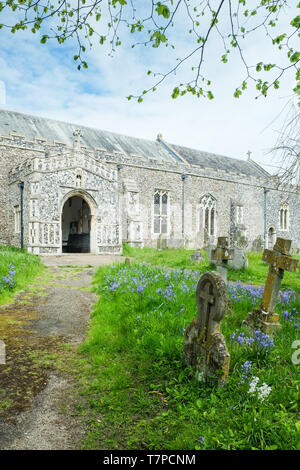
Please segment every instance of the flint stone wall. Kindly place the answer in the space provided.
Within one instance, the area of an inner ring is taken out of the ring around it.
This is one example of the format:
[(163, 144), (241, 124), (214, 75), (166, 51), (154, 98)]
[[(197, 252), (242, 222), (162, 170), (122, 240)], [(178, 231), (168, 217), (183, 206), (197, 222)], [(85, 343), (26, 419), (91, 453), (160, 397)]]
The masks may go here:
[[(109, 153), (103, 150), (80, 148), (80, 154), (85, 162), (82, 166), (83, 189), (96, 201), (97, 209), (95, 216), (102, 222), (120, 222), (120, 241), (130, 241), (130, 223), (140, 231), (141, 237), (137, 244), (154, 247), (165, 246), (176, 248), (184, 246), (193, 249), (202, 249), (205, 243), (205, 234), (199, 228), (199, 201), (203, 195), (209, 193), (216, 199), (216, 232), (209, 242), (216, 243), (218, 236), (234, 237), (240, 227), (236, 225), (234, 207), (238, 204), (243, 205), (244, 215), (243, 232), (247, 240), (247, 250), (251, 249), (253, 244), (258, 237), (264, 238), (264, 187), (274, 188), (267, 194), (267, 227), (274, 226), (278, 236), (293, 239), (293, 250), (300, 250), (300, 219), (299, 215), (300, 195), (290, 188), (284, 191), (275, 189), (273, 182), (227, 171), (199, 167), (194, 165), (143, 158), (136, 155), (125, 155), (120, 152)], [(28, 247), (30, 235), (30, 224), (36, 220), (59, 221), (61, 213), (60, 200), (66, 193), (67, 188), (76, 190), (75, 183), (77, 167), (51, 169), (51, 164), (56, 154), (68, 159), (73, 149), (59, 142), (49, 143), (40, 138), (29, 142), (25, 137), (14, 135), (0, 137), (0, 243), (20, 246), (20, 235), (14, 232), (14, 206), (18, 205), (20, 200), (19, 181), (24, 181), (24, 244)], [(156, 189), (167, 190), (169, 195), (169, 209), (168, 234), (159, 236), (153, 233), (153, 196)], [(289, 231), (281, 232), (279, 225), (279, 212), (281, 202), (289, 202), (290, 218)], [(130, 216), (128, 206), (128, 197), (132, 183), (132, 192), (138, 193), (138, 202), (134, 216)], [(109, 182), (93, 172), (99, 163), (114, 175), (114, 182)], [(49, 162), (49, 170), (41, 170), (37, 167), (32, 168), (30, 162), (35, 159)], [(39, 182), (39, 195), (32, 195), (31, 187), (34, 182)], [(184, 188), (184, 231), (182, 227), (182, 200), (183, 184)], [(32, 199), (39, 199), (32, 217)], [(52, 247), (44, 247), (45, 252), (59, 252)], [(110, 246), (110, 252), (118, 252), (120, 246)], [(99, 252), (105, 252), (106, 246), (99, 247)], [(181, 175), (189, 175), (183, 183)]]

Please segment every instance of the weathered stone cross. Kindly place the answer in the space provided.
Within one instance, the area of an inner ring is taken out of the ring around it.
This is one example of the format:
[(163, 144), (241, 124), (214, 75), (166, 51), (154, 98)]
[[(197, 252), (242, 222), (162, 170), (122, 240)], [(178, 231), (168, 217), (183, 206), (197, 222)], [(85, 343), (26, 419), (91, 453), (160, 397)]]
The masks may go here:
[(267, 333), (269, 333), (280, 327), (278, 314), (274, 313), (274, 311), (281, 284), (285, 271), (295, 272), (299, 261), (289, 256), (291, 244), (291, 240), (281, 238), (277, 238), (273, 250), (265, 249), (263, 253), (263, 260), (270, 265), (267, 279), (265, 285), (263, 297), (259, 308), (250, 313), (246, 322), (262, 329)]
[(184, 359), (187, 365), (193, 366), (197, 378), (201, 381), (217, 381), (221, 386), (226, 380), (229, 370), (230, 356), (227, 349), (224, 337), (220, 332), (220, 322), (228, 308), (228, 300), (226, 284), (218, 272), (207, 272), (201, 276), (197, 285), (196, 294), (196, 298), (198, 309), (198, 315), (188, 327), (185, 332), (184, 347)]
[(210, 305), (213, 305), (214, 301), (214, 296), (210, 293), (211, 289), (211, 283), (207, 282), (204, 286), (202, 291), (199, 292), (199, 301), (197, 302), (201, 303), (202, 316), (199, 320), (199, 325), (201, 329), (205, 328), (205, 337), (207, 340), (208, 333), (210, 314), (209, 316), (210, 310)]
[(228, 260), (231, 260), (233, 257), (233, 250), (229, 248), (229, 246), (228, 237), (218, 237), (217, 247), (213, 250), (212, 251), (211, 255), (212, 259), (216, 261), (216, 268), (219, 273), (226, 282), (227, 280)]

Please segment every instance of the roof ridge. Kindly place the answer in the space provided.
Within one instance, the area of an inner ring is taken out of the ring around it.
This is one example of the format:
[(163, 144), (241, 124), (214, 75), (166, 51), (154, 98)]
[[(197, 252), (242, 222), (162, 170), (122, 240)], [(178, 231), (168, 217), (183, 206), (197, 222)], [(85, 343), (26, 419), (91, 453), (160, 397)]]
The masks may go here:
[(260, 171), (265, 175), (263, 176), (270, 177), (271, 177), (271, 174), (266, 170), (258, 163), (251, 158), (249, 156), (248, 161)]
[(244, 160), (240, 158), (231, 157), (227, 155), (219, 154), (205, 150), (202, 150), (194, 148), (181, 145), (177, 144), (168, 144), (173, 147), (175, 146), (198, 152), (205, 154), (228, 159), (241, 162), (247, 163), (248, 161), (249, 160)]
[(123, 134), (108, 130), (98, 128), (98, 127), (89, 126), (63, 120), (55, 119), (33, 114), (23, 113), (22, 112), (5, 109), (0, 108), (0, 115), (2, 111), (3, 112), (7, 112), (13, 114), (19, 114), (17, 115), (38, 119), (69, 125), (91, 130), (98, 131), (118, 136), (123, 137), (128, 137), (134, 139), (141, 140), (153, 143), (157, 143), (158, 142), (154, 139), (149, 139), (141, 137), (132, 136), (132, 135)]

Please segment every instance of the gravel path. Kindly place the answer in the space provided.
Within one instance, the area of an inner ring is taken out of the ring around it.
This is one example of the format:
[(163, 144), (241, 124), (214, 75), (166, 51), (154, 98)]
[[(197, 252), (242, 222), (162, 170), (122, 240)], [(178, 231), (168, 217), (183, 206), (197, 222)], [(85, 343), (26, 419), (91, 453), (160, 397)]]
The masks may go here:
[[(63, 342), (78, 344), (84, 339), (88, 324), (92, 307), (96, 299), (96, 295), (87, 289), (91, 286), (92, 277), (97, 266), (121, 261), (122, 257), (110, 256), (76, 255), (65, 255), (57, 257), (44, 257), (43, 261), (48, 267), (52, 274), (52, 279), (45, 288), (43, 302), (38, 304), (36, 317), (25, 326), (29, 333), (43, 337), (51, 336), (62, 338)], [(39, 450), (78, 449), (80, 439), (84, 432), (82, 426), (71, 414), (71, 399), (69, 395), (74, 385), (69, 377), (65, 377), (55, 371), (48, 376), (43, 388), (32, 400), (30, 408), (5, 420), (0, 421), (0, 449), (4, 450)], [(22, 295), (16, 299), (16, 308), (18, 308), (18, 302), (22, 302)], [(81, 268), (76, 270), (76, 266)]]

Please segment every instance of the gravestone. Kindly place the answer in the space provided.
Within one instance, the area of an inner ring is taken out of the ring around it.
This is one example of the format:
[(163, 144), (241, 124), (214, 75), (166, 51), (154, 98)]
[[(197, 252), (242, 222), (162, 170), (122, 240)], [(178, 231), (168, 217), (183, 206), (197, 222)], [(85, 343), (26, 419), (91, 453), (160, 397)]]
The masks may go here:
[(164, 238), (160, 235), (157, 240), (157, 249), (160, 250), (166, 250), (168, 246), (168, 240), (165, 238)]
[(191, 256), (191, 258), (190, 256), (191, 261), (198, 263), (202, 262), (200, 261), (205, 261), (205, 257), (203, 255), (200, 251), (195, 251)]
[(184, 360), (186, 364), (194, 368), (197, 379), (206, 383), (217, 382), (220, 386), (225, 383), (228, 375), (230, 362), (230, 356), (226, 345), (224, 336), (220, 333), (220, 323), (229, 306), (226, 284), (218, 272), (206, 272), (200, 278), (197, 285), (196, 294), (196, 298), (198, 310), (198, 315), (186, 329), (184, 341)]
[(246, 268), (248, 268), (248, 260), (246, 252), (241, 248), (236, 246), (233, 249), (232, 259), (228, 263), (231, 268), (236, 270)]
[(262, 238), (261, 235), (258, 235), (256, 239), (252, 242), (252, 251), (257, 252), (261, 252), (263, 249), (264, 243)]
[(235, 234), (233, 241), (234, 246), (246, 250), (248, 246), (249, 243), (245, 235), (245, 230), (246, 228), (238, 230), (237, 231)]
[(273, 250), (265, 249), (263, 253), (263, 259), (269, 266), (269, 270), (260, 307), (256, 309), (248, 315), (245, 323), (262, 330), (267, 333), (271, 333), (275, 330), (278, 330), (281, 326), (279, 322), (279, 316), (274, 311), (282, 279), (284, 275), (284, 271), (296, 272), (298, 263), (299, 261), (289, 256), (291, 244), (291, 240), (281, 238), (277, 238)]
[(215, 259), (217, 272), (221, 275), (223, 279), (227, 282), (228, 261), (232, 259), (233, 255), (233, 250), (229, 248), (229, 246), (228, 237), (218, 237), (218, 241), (217, 246), (212, 252), (211, 254), (213, 261)]
[(208, 258), (208, 260), (211, 265), (215, 265), (216, 263), (216, 261), (212, 258), (212, 254), (216, 248), (216, 245), (211, 244), (209, 245), (205, 248), (205, 252), (206, 251)]

